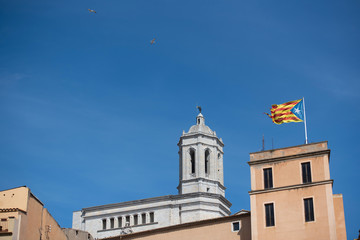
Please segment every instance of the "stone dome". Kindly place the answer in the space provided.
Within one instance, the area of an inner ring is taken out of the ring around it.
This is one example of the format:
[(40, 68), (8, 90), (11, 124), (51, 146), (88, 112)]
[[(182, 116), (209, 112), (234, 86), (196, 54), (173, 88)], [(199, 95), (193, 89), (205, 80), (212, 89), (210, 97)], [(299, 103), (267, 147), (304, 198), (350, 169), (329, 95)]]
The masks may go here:
[(196, 118), (196, 125), (191, 126), (188, 132), (189, 133), (197, 133), (199, 132), (204, 133), (211, 134), (213, 135), (214, 133), (209, 127), (205, 125), (205, 120), (202, 114), (200, 112)]
[(208, 126), (204, 125), (194, 125), (189, 129), (188, 133), (195, 133), (200, 132), (204, 133), (213, 134), (213, 132)]

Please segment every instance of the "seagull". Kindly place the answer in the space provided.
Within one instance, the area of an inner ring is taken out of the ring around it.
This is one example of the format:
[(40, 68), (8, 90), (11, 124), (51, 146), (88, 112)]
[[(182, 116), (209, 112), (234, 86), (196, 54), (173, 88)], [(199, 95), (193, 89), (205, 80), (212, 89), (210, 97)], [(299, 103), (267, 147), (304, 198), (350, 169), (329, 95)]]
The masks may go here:
[(155, 38), (153, 38), (150, 42), (150, 43), (152, 46), (155, 42)]
[(89, 13), (96, 13), (96, 11), (91, 9), (88, 9)]

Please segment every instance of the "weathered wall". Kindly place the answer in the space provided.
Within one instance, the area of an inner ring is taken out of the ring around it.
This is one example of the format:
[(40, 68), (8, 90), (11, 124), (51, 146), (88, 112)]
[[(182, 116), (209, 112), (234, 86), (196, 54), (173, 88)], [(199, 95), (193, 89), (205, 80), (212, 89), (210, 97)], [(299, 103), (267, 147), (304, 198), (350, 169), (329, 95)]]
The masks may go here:
[(346, 233), (345, 218), (344, 213), (343, 198), (342, 194), (334, 194), (333, 196), (334, 208), (335, 212), (336, 226), (337, 240), (346, 240)]
[[(12, 229), (12, 233), (11, 240), (34, 240), (45, 239), (46, 234), (53, 240), (68, 240), (60, 227), (40, 201), (31, 193), (29, 188), (25, 187), (21, 187), (3, 191), (0, 192), (0, 208), (6, 209), (6, 212), (1, 212), (0, 217), (8, 219), (7, 223)], [(51, 232), (46, 232), (47, 226), (51, 226)]]
[(63, 229), (62, 230), (67, 237), (67, 240), (94, 240), (94, 239), (91, 235), (91, 234), (85, 231), (73, 229), (67, 228)]
[(36, 199), (30, 194), (30, 196), (28, 202), (27, 221), (25, 222), (21, 222), (21, 233), (20, 235), (21, 239), (33, 240), (37, 240), (40, 239), (41, 232), (42, 218), (43, 205)]
[(18, 208), (24, 211), (27, 211), (28, 200), (29, 190), (27, 187), (20, 187), (18, 188), (17, 188), (1, 191), (0, 198), (0, 208)]
[[(60, 240), (67, 240), (65, 233), (64, 233), (59, 225), (51, 215), (45, 207), (43, 210), (42, 230), (43, 237), (44, 235), (46, 240), (48, 236), (49, 239)], [(49, 231), (49, 226), (51, 226), (51, 231)]]

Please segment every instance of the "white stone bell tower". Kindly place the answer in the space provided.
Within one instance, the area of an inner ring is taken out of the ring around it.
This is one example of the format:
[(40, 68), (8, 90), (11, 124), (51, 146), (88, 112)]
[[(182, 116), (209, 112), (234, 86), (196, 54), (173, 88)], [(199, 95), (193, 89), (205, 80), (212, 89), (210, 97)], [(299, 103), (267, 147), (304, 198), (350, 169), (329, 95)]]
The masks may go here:
[(221, 138), (217, 138), (215, 131), (212, 131), (209, 127), (205, 125), (205, 119), (200, 112), (196, 118), (196, 124), (191, 127), (187, 133), (183, 132), (183, 133), (178, 144), (179, 148), (179, 184), (178, 188), (179, 194), (198, 193), (205, 193), (218, 194), (225, 197), (225, 192), (223, 172), (223, 149), (224, 145)]
[(175, 195), (169, 195), (126, 202), (84, 208), (73, 213), (73, 228), (88, 231), (97, 238), (104, 238), (121, 234), (128, 229), (126, 222), (130, 222), (133, 231), (138, 232), (180, 224), (227, 216), (231, 214), (230, 208), (231, 204), (225, 197), (225, 190), (223, 176), (223, 149), (224, 145), (221, 139), (217, 137), (215, 132), (205, 125), (205, 120), (201, 112), (201, 108), (199, 107), (200, 112), (196, 118), (196, 124), (192, 126), (187, 133), (183, 132), (178, 144), (179, 148), (179, 183), (178, 188), (179, 194)]

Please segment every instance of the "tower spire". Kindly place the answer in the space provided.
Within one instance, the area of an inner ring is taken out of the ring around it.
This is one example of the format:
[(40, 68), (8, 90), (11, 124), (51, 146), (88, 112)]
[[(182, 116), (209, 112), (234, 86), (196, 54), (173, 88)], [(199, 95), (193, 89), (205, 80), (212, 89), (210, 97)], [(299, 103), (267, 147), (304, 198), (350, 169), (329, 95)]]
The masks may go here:
[(200, 113), (199, 113), (196, 118), (196, 125), (205, 125), (205, 121), (204, 116)]

